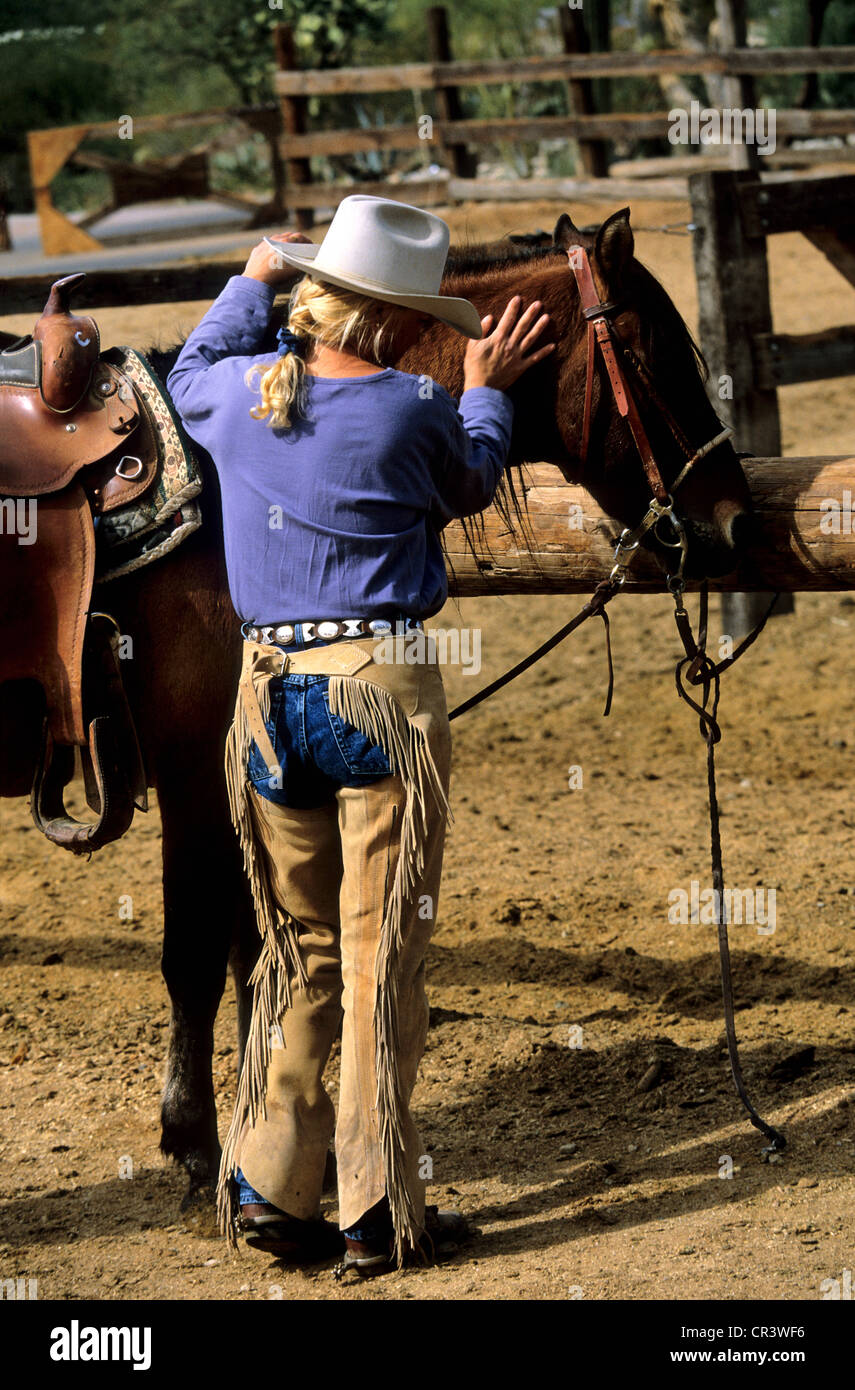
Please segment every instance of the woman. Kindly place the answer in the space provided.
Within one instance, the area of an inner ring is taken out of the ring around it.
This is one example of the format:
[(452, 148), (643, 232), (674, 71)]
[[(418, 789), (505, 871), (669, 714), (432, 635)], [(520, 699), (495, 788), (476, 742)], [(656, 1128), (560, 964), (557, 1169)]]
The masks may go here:
[[(494, 497), (510, 445), (512, 405), (502, 391), (555, 346), (538, 344), (549, 317), (513, 299), (495, 327), (468, 302), (438, 293), (450, 239), (447, 225), (435, 215), (388, 200), (356, 196), (343, 200), (320, 247), (292, 233), (259, 245), (189, 337), (167, 382), (187, 431), (211, 454), (220, 478), (230, 592), (245, 638), (243, 671), (225, 756), (230, 802), (253, 891), (262, 939), (248, 1047), (221, 1170), (220, 1211), (231, 1240), (239, 1223), (253, 1245), (299, 1264), (344, 1250), (344, 1266), (379, 1273), (461, 1230), (461, 1218), (424, 1207), (423, 1150), (408, 1107), (428, 1029), (423, 961), (435, 918), (448, 807), (450, 735), (442, 682), (435, 664), (379, 661), (378, 637), (415, 630), (442, 607), (448, 593), (439, 532), (451, 519), (480, 512)], [(436, 318), (468, 336), (460, 406), (439, 385), (390, 368)], [(277, 290), (297, 269), (307, 272), (294, 291), (278, 355), (257, 355)], [(320, 1219), (320, 1198), (334, 1129), (341, 1233)], [(338, 1117), (321, 1081), (327, 1057), (341, 1030), (341, 1077)]]

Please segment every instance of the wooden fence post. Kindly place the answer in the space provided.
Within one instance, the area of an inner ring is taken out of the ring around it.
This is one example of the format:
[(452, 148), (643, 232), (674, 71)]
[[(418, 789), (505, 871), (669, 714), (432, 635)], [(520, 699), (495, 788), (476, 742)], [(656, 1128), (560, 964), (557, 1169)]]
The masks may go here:
[[(587, 35), (581, 10), (573, 10), (561, 5), (558, 12), (563, 48), (568, 55), (590, 52), (590, 42)], [(607, 177), (608, 171), (605, 142), (600, 140), (579, 139), (578, 144), (582, 168), (587, 177)], [(596, 114), (591, 81), (570, 78), (567, 83), (569, 114), (581, 116)]]
[[(734, 447), (763, 457), (781, 454), (780, 422), (776, 390), (758, 386), (752, 347), (755, 334), (772, 332), (772, 321), (765, 235), (749, 235), (744, 223), (738, 189), (757, 178), (751, 171), (719, 171), (690, 175), (689, 184), (694, 229), (693, 249), (699, 301), (700, 343), (710, 369), (710, 383), (714, 405), (725, 422), (735, 430)], [(722, 602), (723, 631), (736, 638), (750, 631), (768, 604), (770, 594), (724, 595)], [(786, 595), (782, 595), (775, 612), (792, 611)]]
[(267, 142), (270, 153), (271, 180), (273, 189), (273, 199), (257, 209), (250, 222), (249, 227), (261, 227), (274, 220), (287, 219), (288, 214), (285, 197), (286, 181), (285, 164), (281, 150), (283, 125), (281, 104), (277, 102), (272, 107), (242, 108), (241, 118), (251, 130), (262, 135)]
[[(747, 46), (747, 23), (746, 0), (716, 0), (716, 13), (718, 24), (719, 48), (726, 52)], [(750, 76), (725, 74), (722, 81), (723, 98), (728, 108), (741, 110), (754, 109), (756, 102), (754, 78)], [(759, 169), (759, 157), (757, 145), (741, 141), (732, 146), (730, 153), (731, 168), (744, 170)]]
[[(826, 13), (832, 0), (808, 0), (808, 31), (807, 42), (809, 47), (816, 48), (820, 46), (822, 29)], [(808, 109), (819, 105), (819, 74), (814, 71), (806, 74), (802, 89), (796, 100), (796, 105), (802, 109)]]
[[(283, 147), (287, 177), (290, 184), (299, 186), (311, 184), (312, 178), (309, 158), (288, 158), (288, 142), (290, 136), (305, 134), (307, 129), (307, 105), (305, 97), (281, 96), (283, 131)], [(292, 71), (298, 67), (293, 31), (290, 25), (282, 24), (273, 29), (277, 65), (281, 70)], [(295, 225), (298, 230), (305, 231), (314, 226), (314, 212), (312, 208), (297, 207), (294, 211)]]
[[(610, 53), (612, 48), (611, 37), (611, 0), (597, 0), (592, 7), (585, 7), (589, 27), (588, 31), (592, 51), (600, 53)], [(606, 113), (612, 111), (612, 80), (609, 76), (595, 79), (592, 89), (594, 110)], [(613, 148), (605, 141), (603, 145), (604, 157), (607, 165), (613, 153)]]
[[(443, 6), (431, 6), (426, 13), (430, 59), (437, 64), (453, 61), (447, 9)], [(451, 161), (453, 174), (460, 178), (472, 178), (477, 174), (478, 156), (463, 143), (454, 143), (447, 146)], [(462, 119), (464, 115), (458, 87), (438, 86), (436, 90), (436, 98), (439, 115), (442, 120), (451, 122)]]

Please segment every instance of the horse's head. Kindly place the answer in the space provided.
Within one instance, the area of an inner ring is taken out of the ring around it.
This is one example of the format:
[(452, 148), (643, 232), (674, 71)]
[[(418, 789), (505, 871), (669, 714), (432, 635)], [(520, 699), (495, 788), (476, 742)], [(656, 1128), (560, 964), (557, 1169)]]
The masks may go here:
[[(583, 448), (589, 334), (567, 249), (579, 244), (587, 251), (597, 298), (609, 307), (609, 324), (616, 359), (636, 406), (665, 488), (672, 488), (691, 456), (721, 433), (722, 426), (705, 391), (706, 366), (683, 320), (661, 284), (636, 260), (628, 209), (611, 215), (600, 227), (579, 231), (566, 214), (560, 218), (551, 241), (539, 232), (526, 239), (452, 248), (443, 291), (470, 299), (482, 314), (500, 315), (512, 295), (520, 294), (527, 303), (539, 298), (552, 319), (548, 332), (558, 343), (557, 351), (525, 374), (508, 390), (516, 409), (510, 462), (554, 462), (570, 480), (582, 483), (609, 514), (634, 529), (647, 513), (653, 493), (630, 429), (617, 406), (600, 349), (594, 355), (588, 447)], [(694, 463), (680, 483), (672, 502), (686, 538), (685, 575), (694, 578), (719, 576), (732, 570), (750, 530), (751, 501), (738, 456), (725, 440)], [(429, 371), (455, 395), (462, 389), (464, 346), (456, 333), (438, 324), (399, 365), (406, 371)], [(675, 570), (674, 531), (664, 521), (641, 542), (658, 554), (669, 574)]]
[[(705, 391), (706, 365), (679, 313), (660, 283), (636, 260), (628, 208), (611, 215), (595, 232), (580, 232), (565, 213), (553, 233), (556, 250), (580, 245), (586, 249), (599, 302), (609, 306), (608, 318), (618, 366), (636, 406), (665, 487), (670, 491), (693, 455), (721, 434), (723, 428)], [(595, 351), (588, 447), (584, 450), (582, 437), (588, 363), (587, 327), (569, 262), (567, 287), (573, 310), (555, 322), (560, 349), (553, 355), (558, 429), (570, 461), (570, 472), (587, 487), (604, 509), (630, 527), (636, 526), (647, 510), (652, 494), (633, 435), (618, 408), (600, 349)], [(685, 571), (688, 577), (717, 576), (731, 571), (750, 532), (751, 500), (740, 462), (728, 438), (697, 460), (679, 482), (673, 497), (674, 510), (685, 529), (687, 544)], [(668, 524), (649, 532), (645, 541), (672, 570), (675, 550), (664, 543), (675, 538)]]

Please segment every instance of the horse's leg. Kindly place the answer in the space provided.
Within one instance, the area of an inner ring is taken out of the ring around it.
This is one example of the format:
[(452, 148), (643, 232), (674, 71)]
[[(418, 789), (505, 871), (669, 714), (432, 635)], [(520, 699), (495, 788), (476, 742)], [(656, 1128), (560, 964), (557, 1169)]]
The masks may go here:
[(189, 756), (175, 759), (156, 778), (163, 830), (164, 933), (162, 970), (173, 1007), (162, 1108), (162, 1151), (186, 1167), (191, 1186), (182, 1206), (213, 1193), (217, 1179), (220, 1151), (211, 1068), (214, 1023), (225, 983), (228, 962), (236, 936), (246, 937), (254, 919), (236, 838), (230, 822), (221, 767), (205, 750), (193, 750)]

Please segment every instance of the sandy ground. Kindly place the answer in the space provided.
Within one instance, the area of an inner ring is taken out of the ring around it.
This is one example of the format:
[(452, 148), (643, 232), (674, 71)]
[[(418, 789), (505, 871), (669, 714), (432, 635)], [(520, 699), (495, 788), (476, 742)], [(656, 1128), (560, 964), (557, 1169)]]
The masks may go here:
[[(699, 1299), (820, 1299), (855, 1261), (855, 1000), (855, 886), (847, 856), (854, 757), (852, 668), (855, 598), (800, 595), (797, 614), (779, 619), (724, 684), (719, 762), (726, 872), (730, 886), (776, 892), (775, 931), (732, 927), (740, 1040), (748, 1085), (764, 1116), (785, 1129), (789, 1147), (769, 1164), (734, 1095), (725, 1056), (714, 926), (668, 924), (669, 892), (709, 882), (703, 748), (694, 719), (673, 694), (675, 635), (666, 597), (620, 599), (612, 608), (618, 685), (612, 717), (601, 719), (605, 667), (600, 633), (586, 629), (508, 691), (455, 726), (454, 811), (439, 918), (428, 964), (433, 1023), (416, 1097), (416, 1113), (434, 1172), (431, 1200), (461, 1207), (481, 1234), (450, 1263), (353, 1286), (337, 1286), (328, 1267), (296, 1273), (250, 1251), (234, 1259), (205, 1224), (179, 1218), (185, 1178), (159, 1158), (158, 1104), (169, 1009), (160, 973), (159, 816), (140, 816), (127, 838), (81, 864), (49, 846), (32, 826), (25, 799), (0, 804), (0, 1278), (37, 1278), (40, 1299)], [(494, 676), (575, 611), (575, 599), (514, 597), (450, 604), (438, 621), (482, 628), (483, 669), (478, 677), (447, 669), (450, 703)], [(783, 236), (771, 243), (775, 327), (792, 333), (852, 321), (855, 295), (802, 238)], [(851, 451), (850, 381), (792, 387), (781, 393), (785, 453)], [(99, 314), (104, 342), (168, 342), (199, 319), (205, 305), (181, 304)], [(689, 321), (696, 311), (689, 236), (639, 231), (638, 254), (663, 280)], [(561, 207), (542, 204), (468, 208), (448, 214), (456, 232), (477, 237), (553, 225)], [(223, 1133), (235, 1089), (235, 1008), (227, 993), (218, 1018), (214, 1074)], [(682, 204), (638, 205), (639, 228), (688, 220)], [(576, 222), (595, 221), (611, 208), (576, 206)], [(131, 894), (134, 921), (120, 920), (119, 899)], [(18, 316), (0, 327), (25, 332), (32, 320)], [(569, 768), (582, 768), (582, 787), (568, 788)], [(816, 1051), (790, 1067), (778, 1065), (807, 1047)]]

